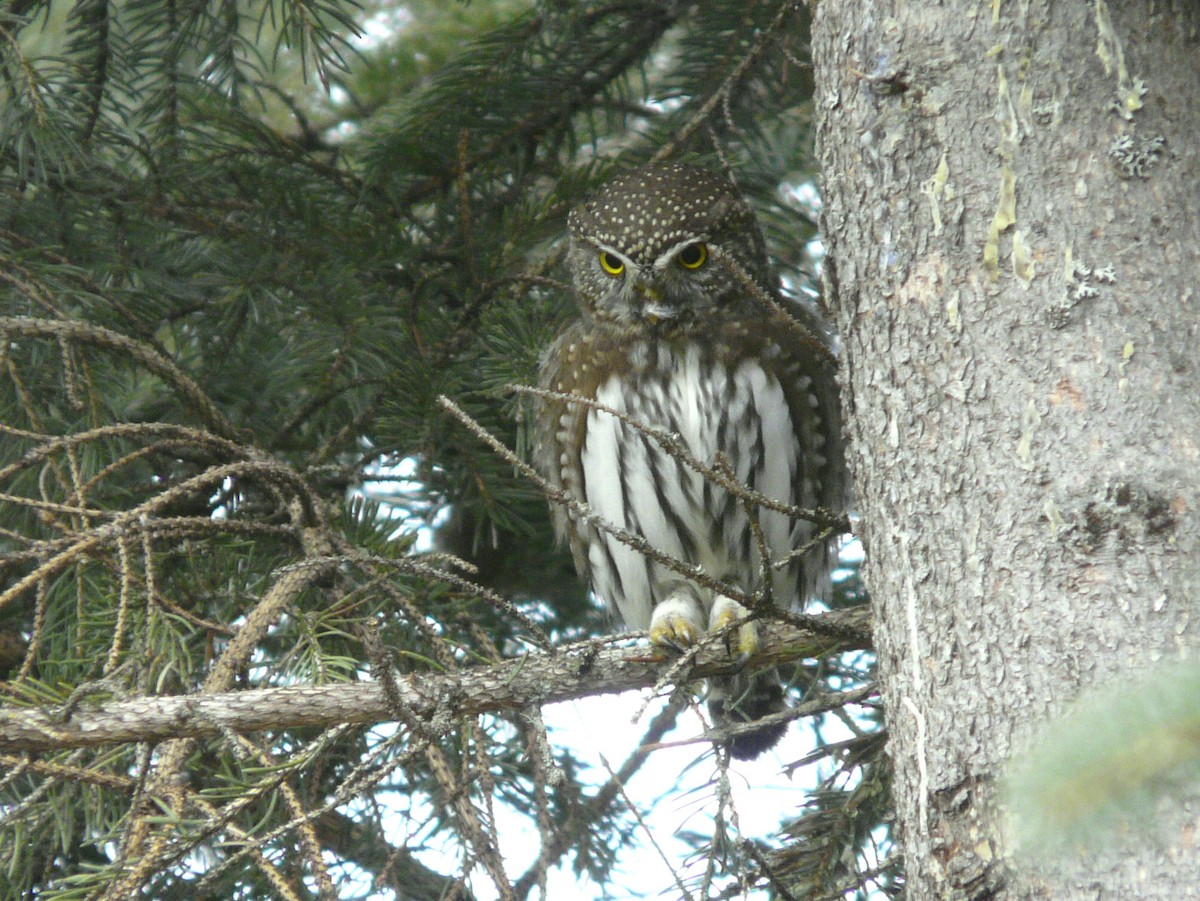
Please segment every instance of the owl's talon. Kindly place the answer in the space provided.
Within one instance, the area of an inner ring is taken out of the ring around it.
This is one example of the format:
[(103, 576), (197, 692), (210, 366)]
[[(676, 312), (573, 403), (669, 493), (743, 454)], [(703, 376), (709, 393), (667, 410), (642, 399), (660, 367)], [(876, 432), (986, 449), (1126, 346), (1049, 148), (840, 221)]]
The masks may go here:
[(650, 640), (652, 644), (662, 647), (668, 647), (681, 652), (685, 651), (699, 640), (700, 630), (696, 628), (695, 624), (686, 617), (670, 614), (652, 623), (649, 633)]
[[(760, 647), (757, 625), (752, 621), (743, 624), (726, 636), (726, 646), (729, 654), (743, 662), (754, 656)], [(743, 606), (728, 598), (719, 598), (712, 608), (710, 619), (710, 630), (715, 631), (728, 627), (749, 613)]]
[(655, 646), (669, 648), (679, 652), (684, 652), (699, 640), (703, 632), (703, 618), (698, 604), (694, 599), (686, 596), (676, 596), (667, 599), (656, 606), (653, 611), (649, 632), (650, 641)]

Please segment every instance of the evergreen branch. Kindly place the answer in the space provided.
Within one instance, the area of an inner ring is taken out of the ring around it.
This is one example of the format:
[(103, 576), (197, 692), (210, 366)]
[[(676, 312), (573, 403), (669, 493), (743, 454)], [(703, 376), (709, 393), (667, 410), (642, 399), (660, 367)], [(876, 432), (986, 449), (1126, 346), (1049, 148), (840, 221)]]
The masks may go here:
[[(38, 446), (26, 452), (21, 458), (6, 466), (0, 468), (0, 481), (10, 478), (19, 470), (32, 467), (62, 451), (69, 451), (82, 445), (124, 438), (159, 438), (163, 442), (150, 445), (144, 449), (153, 450), (168, 443), (178, 447), (203, 447), (228, 457), (243, 458), (248, 454), (244, 446), (198, 429), (171, 423), (117, 423), (66, 435), (56, 435), (31, 432), (0, 423), (0, 434), (6, 434), (15, 438), (38, 441)], [(109, 466), (105, 472), (93, 477), (91, 483), (97, 482), (113, 468)]]
[(91, 0), (77, 4), (70, 15), (77, 20), (79, 27), (77, 31), (87, 36), (86, 43), (92, 57), (89, 64), (88, 81), (83, 86), (87, 100), (86, 104), (87, 112), (81, 136), (81, 143), (85, 144), (90, 141), (101, 116), (110, 64), (109, 29), (109, 5), (107, 0)]
[[(208, 871), (195, 887), (196, 897), (207, 897), (211, 886), (219, 880), (223, 872), (233, 867), (243, 858), (262, 858), (265, 849), (271, 847), (283, 836), (301, 825), (301, 821), (312, 822), (361, 795), (387, 777), (394, 769), (409, 766), (423, 753), (427, 740), (419, 739), (394, 758), (385, 762), (394, 748), (405, 740), (401, 733), (379, 743), (341, 782), (328, 800), (319, 807), (306, 813), (299, 820), (295, 818), (263, 833), (251, 836), (235, 829), (235, 835), (245, 836), (240, 842), (241, 848)], [(205, 825), (214, 832), (229, 825), (231, 808), (245, 808), (249, 806), (244, 797), (218, 811), (191, 793), (188, 800), (210, 816), (210, 823)], [(177, 861), (189, 846), (181, 843), (171, 850), (171, 854)], [(265, 780), (269, 784), (283, 777), (283, 770), (278, 770), (273, 779)]]
[(11, 0), (8, 7), (8, 12), (11, 17), (15, 19), (22, 17), (27, 12), (39, 3), (39, 0)]
[[(327, 727), (347, 723), (361, 724), (392, 720), (397, 712), (380, 682), (285, 687), (170, 697), (150, 697), (78, 707), (67, 719), (46, 708), (0, 711), (0, 752), (35, 752), (127, 742), (150, 742), (207, 737), (226, 732), (244, 733), (268, 729)], [(597, 647), (597, 641), (585, 641), (544, 653), (534, 653), (490, 666), (468, 668), (454, 674), (422, 673), (396, 678), (395, 687), (406, 714), (428, 724), (440, 719), (516, 710), (526, 707), (653, 686), (671, 661), (627, 647)], [(760, 623), (761, 648), (745, 666), (756, 669), (811, 656), (818, 645), (826, 653), (865, 647), (857, 642), (830, 649), (827, 637), (781, 623)], [(739, 669), (722, 646), (702, 652), (683, 678), (687, 680), (728, 674)], [(822, 615), (846, 628), (866, 629), (870, 614), (862, 607)]]
[[(305, 496), (307, 487), (289, 467), (267, 460), (234, 463), (211, 468), (164, 491), (139, 506), (114, 515), (108, 523), (93, 527), (74, 536), (58, 551), (32, 571), (10, 585), (0, 595), (0, 609), (10, 603), (25, 592), (102, 547), (115, 543), (128, 532), (147, 528), (155, 513), (198, 489), (220, 484), (227, 478), (241, 477), (260, 480), (271, 485), (295, 489), (304, 500), (295, 502), (309, 512), (313, 511), (315, 498)], [(42, 508), (42, 504), (26, 498), (10, 497), (9, 502)], [(295, 526), (302, 536), (312, 529), (302, 529), (303, 523), (298, 521)], [(213, 530), (220, 531), (224, 525), (211, 520)]]
[(195, 381), (172, 360), (124, 335), (89, 323), (73, 320), (50, 320), (25, 317), (0, 317), (0, 334), (4, 335), (6, 343), (17, 337), (55, 338), (63, 341), (98, 345), (127, 355), (173, 387), (182, 398), (194, 408), (204, 422), (220, 436), (232, 439), (236, 437), (236, 428), (217, 408)]
[[(346, 799), (345, 790), (339, 790), (336, 801), (324, 803), (319, 809), (298, 814), (266, 835), (251, 833), (236, 822), (240, 814), (278, 791), (324, 747), (335, 741), (344, 730), (334, 729), (322, 734), (315, 743), (298, 749), (286, 759), (272, 761), (264, 768), (264, 777), (238, 797), (221, 806), (190, 787), (181, 791), (177, 797), (185, 805), (180, 809), (184, 815), (204, 821), (194, 840), (226, 833), (230, 847), (240, 848), (206, 873), (205, 879), (211, 879), (222, 870), (240, 859), (248, 859), (257, 867), (282, 898), (290, 899), (298, 897), (290, 881), (267, 857), (263, 849), (280, 836), (294, 829), (304, 829)], [(195, 845), (188, 842), (178, 842), (169, 850), (170, 861), (175, 862)], [(239, 748), (246, 740), (226, 730), (226, 737), (230, 744)]]
[[(253, 609), (209, 672), (196, 700), (228, 691), (238, 671), (244, 667), (268, 630), (300, 593), (328, 574), (330, 564), (327, 556), (329, 537), (323, 523), (311, 524), (317, 513), (313, 498), (304, 496), (302, 487), (288, 505), (292, 524), (300, 530), (306, 558), (279, 570), (275, 581)], [(115, 864), (120, 874), (109, 885), (105, 898), (120, 899), (132, 895), (171, 854), (171, 827), (148, 815), (156, 801), (178, 811), (183, 809), (184, 795), (177, 777), (192, 750), (194, 735), (186, 735), (170, 740), (147, 779), (144, 793), (135, 799)], [(214, 728), (223, 733), (231, 727), (217, 721)]]
[(449, 162), (442, 172), (417, 181), (400, 198), (399, 205), (406, 209), (449, 187), (454, 181), (504, 152), (507, 148), (538, 140), (550, 129), (585, 109), (590, 101), (633, 66), (637, 65), (687, 8), (682, 2), (656, 7), (637, 5), (632, 9), (619, 7), (591, 13), (598, 21), (604, 13), (636, 12), (639, 28), (631, 32), (620, 53), (613, 54), (604, 49), (582, 59), (562, 81), (573, 86), (552, 104), (536, 107), (473, 153), (460, 155)]
[(763, 288), (737, 259), (720, 247), (713, 247), (712, 251), (716, 262), (737, 279), (751, 297), (758, 301), (779, 325), (795, 334), (814, 354), (822, 359), (830, 366), (836, 369), (839, 364), (839, 359), (827, 343), (818, 336), (815, 326), (811, 328), (783, 306), (777, 296)]
[[(123, 520), (132, 532), (138, 530), (156, 540), (237, 535), (249, 538), (269, 536), (296, 541), (299, 532), (290, 526), (250, 521), (214, 519), (210, 516), (179, 516), (148, 519), (144, 522), (136, 520), (136, 530), (132, 527), (135, 520), (126, 516)], [(33, 540), (22, 534), (5, 532), (5, 538), (27, 544), (23, 550), (5, 551), (0, 560), (5, 564), (40, 563), (69, 551), (72, 557), (85, 556), (100, 545), (86, 541), (89, 533), (73, 535), (47, 540)], [(218, 625), (179, 608), (157, 593), (154, 601), (209, 631), (220, 634), (229, 630), (228, 626)], [(36, 509), (46, 509), (44, 504), (31, 502), (25, 497), (8, 496), (4, 503), (27, 506)], [(31, 580), (10, 595), (8, 588), (0, 598), (0, 607), (6, 606), (23, 590), (27, 589), (37, 580)], [(125, 529), (114, 528), (106, 532), (100, 544), (114, 544), (121, 539)], [(42, 570), (41, 577), (47, 577), (62, 569), (71, 560), (64, 560)], [(83, 542), (87, 544), (81, 551), (72, 547)], [(109, 511), (99, 511), (106, 516), (114, 516)]]
[[(797, 901), (796, 897), (789, 891), (783, 881), (778, 878), (770, 863), (755, 843), (749, 839), (744, 839), (742, 843), (743, 850), (754, 862), (760, 872), (780, 901)], [(736, 888), (743, 889), (752, 885), (757, 881), (748, 873)]]
[[(280, 448), (302, 426), (323, 408), (327, 407), (343, 396), (369, 386), (378, 386), (382, 381), (382, 377), (374, 377), (354, 379), (343, 384), (335, 384), (325, 387), (322, 391), (314, 393), (279, 426), (265, 445), (271, 448)], [(339, 442), (336, 447), (345, 446)]]
[[(5, 27), (0, 27), (0, 35), (10, 47), (19, 64), (27, 90), (23, 93), (18, 86), (16, 80), (5, 65), (1, 70), (10, 88), (10, 102), (15, 101), (29, 107), (34, 121), (40, 126), (46, 125), (46, 112), (41, 93), (42, 82), (38, 72), (24, 50), (18, 38), (19, 28), (11, 30)], [(24, 14), (25, 8), (17, 9), (18, 0), (15, 0), (12, 15), (15, 20)], [(12, 155), (6, 151), (6, 157)]]
[[(293, 821), (297, 823), (298, 844), (313, 880), (316, 884), (320, 899), (335, 899), (337, 895), (314, 828), (303, 802), (287, 778), (278, 782), (277, 789)], [(275, 763), (269, 750), (259, 743), (238, 735), (235, 747), (240, 748), (247, 757), (253, 756), (263, 768), (268, 770)]]
[(782, 27), (789, 15), (799, 12), (802, 7), (801, 2), (784, 2), (768, 26), (760, 31), (749, 50), (725, 78), (720, 85), (704, 102), (672, 139), (659, 148), (651, 159), (652, 163), (660, 163), (672, 159), (690, 140), (697, 130), (706, 124), (718, 107), (728, 109), (731, 97), (738, 84), (762, 57), (769, 43)]
[(0, 783), (0, 787), (5, 787), (13, 781), (28, 774), (121, 791), (132, 792), (137, 782), (133, 777), (106, 772), (102, 770), (60, 762), (35, 759), (15, 754), (0, 754), (0, 764), (10, 773)]
[(616, 783), (618, 793), (634, 817), (649, 844), (671, 874), (675, 884), (685, 901), (695, 901), (694, 897), (688, 890), (678, 870), (671, 861), (655, 838), (653, 830), (647, 824), (638, 806), (629, 797), (622, 782), (616, 779), (616, 774), (609, 765), (607, 760), (601, 754), (601, 761), (611, 780)]
[[(545, 632), (507, 598), (471, 581), (413, 558), (388, 559), (364, 554), (347, 555), (343, 560), (367, 564), (371, 563), (395, 570), (414, 573), (429, 579), (443, 581), (490, 604), (511, 622), (520, 624), (527, 630), (535, 643), (545, 650), (552, 650), (552, 642)], [(462, 565), (462, 561), (452, 558), (456, 564)]]

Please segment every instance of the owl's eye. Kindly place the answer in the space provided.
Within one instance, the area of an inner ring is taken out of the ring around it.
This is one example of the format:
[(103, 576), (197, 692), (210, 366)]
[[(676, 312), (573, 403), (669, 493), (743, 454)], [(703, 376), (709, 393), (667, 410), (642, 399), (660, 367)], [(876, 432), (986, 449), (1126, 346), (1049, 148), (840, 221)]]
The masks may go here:
[(703, 266), (707, 260), (708, 253), (705, 243), (694, 243), (680, 250), (676, 257), (680, 265), (687, 269), (697, 269)]
[(603, 250), (599, 255), (600, 264), (603, 270), (608, 274), (615, 277), (622, 274), (625, 267), (623, 262), (615, 256)]

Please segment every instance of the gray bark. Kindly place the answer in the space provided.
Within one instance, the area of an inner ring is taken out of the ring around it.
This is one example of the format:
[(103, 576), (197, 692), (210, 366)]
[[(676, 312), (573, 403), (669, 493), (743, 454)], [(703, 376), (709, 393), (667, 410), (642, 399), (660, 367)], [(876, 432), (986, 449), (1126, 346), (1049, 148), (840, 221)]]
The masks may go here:
[[(445, 722), (463, 716), (500, 711), (730, 673), (738, 664), (732, 663), (722, 640), (712, 640), (686, 665), (639, 647), (619, 647), (599, 639), (528, 655), (491, 666), (478, 666), (450, 674), (392, 674), (374, 682), (309, 685), (177, 696), (148, 697), (96, 703), (86, 698), (63, 709), (0, 710), (0, 754), (207, 736), (230, 730), (243, 734), (266, 729), (316, 727), (395, 720), (420, 728), (445, 728)], [(810, 619), (823, 630), (818, 634), (783, 622), (760, 621), (760, 650), (746, 665), (764, 667), (836, 648), (849, 649), (866, 647), (869, 625), (865, 610), (850, 608)], [(861, 702), (870, 692), (863, 690), (819, 697), (784, 714), (791, 718), (835, 708), (850, 698)]]
[(1200, 894), (1200, 858), (1187, 838), (1196, 824), (1184, 798), (1161, 806), (1154, 828), (1072, 854), (1041, 859), (1010, 856), (997, 786), (1007, 759), (1088, 687), (1127, 681), (1150, 662), (1179, 656), (1195, 645), (1200, 577), (1200, 400), (1197, 274), (1200, 270), (1200, 13), (1191, 2), (880, 2), (818, 3), (813, 38), (829, 296), (844, 343), (846, 420), (871, 592), (910, 898), (1182, 898)]

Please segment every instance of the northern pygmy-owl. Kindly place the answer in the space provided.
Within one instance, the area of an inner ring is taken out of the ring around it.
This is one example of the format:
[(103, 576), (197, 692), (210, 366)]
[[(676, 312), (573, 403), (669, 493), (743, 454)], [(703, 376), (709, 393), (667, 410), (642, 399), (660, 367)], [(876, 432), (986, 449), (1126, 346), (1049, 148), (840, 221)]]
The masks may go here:
[[(749, 595), (761, 589), (769, 572), (771, 599), (781, 607), (799, 606), (827, 585), (833, 552), (829, 540), (796, 554), (816, 531), (810, 522), (760, 507), (748, 514), (746, 504), (633, 425), (634, 421), (675, 437), (678, 446), (705, 467), (731, 472), (738, 482), (782, 504), (842, 510), (846, 493), (833, 358), (816, 333), (784, 321), (745, 285), (745, 277), (773, 294), (764, 242), (749, 206), (725, 178), (692, 165), (646, 166), (617, 177), (570, 214), (568, 261), (582, 316), (559, 337), (542, 360), (541, 388), (587, 398), (627, 418), (583, 403), (542, 399), (537, 413), (538, 463), (547, 480), (610, 524), (644, 538), (651, 546)], [(558, 534), (568, 539), (579, 570), (632, 630), (648, 629), (652, 643), (682, 649), (745, 615), (745, 607), (644, 555), (561, 505), (554, 509)], [(783, 708), (783, 692), (775, 672), (711, 680), (708, 703), (716, 725), (753, 721)], [(739, 736), (729, 744), (735, 757), (750, 758), (774, 744), (786, 728), (778, 725)], [(746, 658), (758, 648), (757, 631), (752, 623), (737, 630), (736, 651)], [(764, 567), (751, 517), (756, 518), (769, 559)]]

